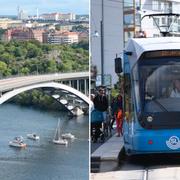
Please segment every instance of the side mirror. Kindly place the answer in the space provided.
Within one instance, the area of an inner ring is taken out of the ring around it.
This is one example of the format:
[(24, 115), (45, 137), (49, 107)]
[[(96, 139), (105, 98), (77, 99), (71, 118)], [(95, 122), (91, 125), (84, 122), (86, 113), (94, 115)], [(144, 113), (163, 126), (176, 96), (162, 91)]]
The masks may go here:
[(120, 58), (115, 58), (115, 72), (118, 74), (122, 72), (122, 59)]

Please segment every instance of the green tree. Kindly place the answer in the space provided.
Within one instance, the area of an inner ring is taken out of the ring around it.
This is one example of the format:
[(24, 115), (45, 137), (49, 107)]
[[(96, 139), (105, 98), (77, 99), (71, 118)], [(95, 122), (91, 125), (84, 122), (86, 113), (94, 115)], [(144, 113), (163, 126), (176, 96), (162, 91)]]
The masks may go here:
[(27, 58), (34, 58), (42, 54), (42, 52), (40, 48), (37, 48), (37, 46), (33, 44), (29, 43), (27, 47), (27, 56), (26, 54)]
[(20, 69), (20, 74), (26, 75), (30, 73), (30, 71), (28, 67), (24, 67)]
[(0, 61), (0, 75), (2, 76), (3, 75), (4, 76), (7, 70), (7, 64), (4, 62)]
[(56, 65), (56, 61), (53, 59), (49, 61), (48, 60), (47, 71), (48, 72), (52, 73), (57, 71)]

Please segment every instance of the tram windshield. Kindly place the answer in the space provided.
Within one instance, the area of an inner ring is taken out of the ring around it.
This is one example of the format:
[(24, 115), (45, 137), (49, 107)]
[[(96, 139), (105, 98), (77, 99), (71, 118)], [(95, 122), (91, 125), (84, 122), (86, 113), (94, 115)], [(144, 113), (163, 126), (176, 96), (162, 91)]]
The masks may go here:
[(140, 91), (141, 101), (141, 105), (143, 112), (153, 112), (151, 113), (158, 112), (180, 112), (180, 57), (169, 57), (165, 58), (160, 58), (144, 59), (139, 61), (139, 81)]

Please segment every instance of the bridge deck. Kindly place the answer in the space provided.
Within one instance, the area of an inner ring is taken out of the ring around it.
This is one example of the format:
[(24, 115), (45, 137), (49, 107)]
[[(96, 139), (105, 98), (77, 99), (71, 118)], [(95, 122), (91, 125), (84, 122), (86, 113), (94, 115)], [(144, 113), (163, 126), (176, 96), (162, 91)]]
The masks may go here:
[(14, 77), (3, 79), (0, 80), (0, 92), (2, 92), (10, 90), (21, 87), (29, 85), (33, 85), (34, 84), (48, 82), (58, 80), (63, 81), (83, 79), (88, 79), (89, 77), (89, 72), (76, 72), (74, 73), (57, 73), (53, 74), (39, 75), (23, 76), (19, 77)]

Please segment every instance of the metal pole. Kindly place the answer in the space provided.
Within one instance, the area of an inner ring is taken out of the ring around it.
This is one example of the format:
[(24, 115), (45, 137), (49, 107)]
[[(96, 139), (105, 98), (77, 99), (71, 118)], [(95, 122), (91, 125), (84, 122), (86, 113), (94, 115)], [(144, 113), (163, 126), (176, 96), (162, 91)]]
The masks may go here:
[(104, 85), (104, 0), (102, 0), (102, 18), (100, 23), (101, 27), (101, 84)]

